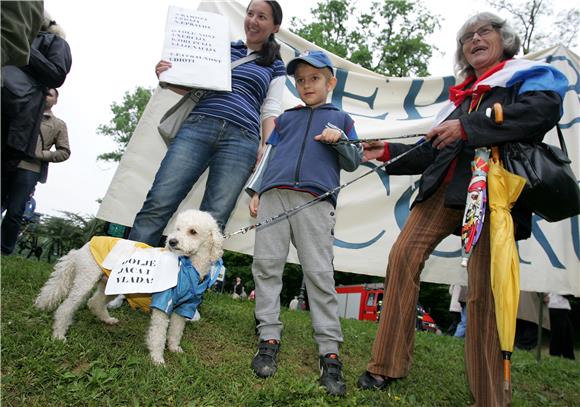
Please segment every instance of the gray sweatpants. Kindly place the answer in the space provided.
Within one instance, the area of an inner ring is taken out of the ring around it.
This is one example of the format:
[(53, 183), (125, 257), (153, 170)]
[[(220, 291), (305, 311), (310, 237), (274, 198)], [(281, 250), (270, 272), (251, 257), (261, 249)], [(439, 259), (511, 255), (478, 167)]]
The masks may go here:
[[(255, 284), (256, 317), (259, 322), (258, 328), (261, 340), (275, 339), (280, 340), (283, 326), (280, 320), (280, 294), (282, 287), (282, 275), (291, 242), (296, 247), (300, 263), (302, 267), (307, 291), (314, 334), (321, 355), (339, 352), (339, 345), (343, 340), (338, 313), (338, 304), (334, 281), (333, 258), (333, 233), (335, 222), (335, 209), (331, 203), (324, 200), (279, 221), (259, 227), (256, 232), (252, 270)], [(260, 221), (295, 207), (313, 199), (311, 194), (283, 189), (272, 189), (261, 195), (258, 211), (258, 217)]]

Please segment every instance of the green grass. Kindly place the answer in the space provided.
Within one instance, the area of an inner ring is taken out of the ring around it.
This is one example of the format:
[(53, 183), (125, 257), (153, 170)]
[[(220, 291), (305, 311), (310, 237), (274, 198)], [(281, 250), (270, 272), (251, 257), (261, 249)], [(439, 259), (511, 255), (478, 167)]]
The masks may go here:
[[(184, 354), (166, 354), (166, 368), (154, 367), (143, 342), (148, 323), (148, 314), (132, 311), (126, 306), (112, 313), (122, 321), (116, 326), (107, 326), (99, 322), (84, 308), (79, 312), (65, 344), (51, 339), (52, 315), (32, 308), (33, 300), (50, 272), (50, 265), (15, 257), (2, 257), (1, 294), (2, 405), (8, 406), (344, 406), (466, 406), (471, 403), (463, 366), (463, 341), (426, 333), (417, 333), (413, 367), (408, 378), (394, 383), (388, 391), (360, 391), (354, 386), (358, 375), (364, 371), (377, 326), (373, 323), (348, 320), (342, 321), (345, 340), (342, 350), (348, 389), (344, 400), (328, 396), (317, 385), (317, 350), (313, 340), (308, 313), (282, 311), (285, 328), (278, 372), (275, 377), (266, 380), (256, 379), (249, 366), (255, 350), (253, 303), (232, 301), (228, 296), (209, 293), (201, 307), (202, 321), (187, 324), (182, 344)], [(532, 353), (517, 350), (513, 356), (513, 406), (572, 406), (580, 401), (580, 363), (546, 356), (537, 364)]]

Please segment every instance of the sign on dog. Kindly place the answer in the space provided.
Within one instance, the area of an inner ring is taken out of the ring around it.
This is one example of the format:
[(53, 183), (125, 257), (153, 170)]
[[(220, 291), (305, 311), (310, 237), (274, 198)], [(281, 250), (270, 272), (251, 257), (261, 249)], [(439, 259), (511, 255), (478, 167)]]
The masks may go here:
[(125, 241), (119, 241), (103, 262), (103, 267), (111, 270), (105, 291), (106, 295), (145, 293), (151, 293), (160, 292), (177, 285), (179, 266), (178, 256), (172, 252), (159, 248), (137, 248), (133, 245), (127, 245)]

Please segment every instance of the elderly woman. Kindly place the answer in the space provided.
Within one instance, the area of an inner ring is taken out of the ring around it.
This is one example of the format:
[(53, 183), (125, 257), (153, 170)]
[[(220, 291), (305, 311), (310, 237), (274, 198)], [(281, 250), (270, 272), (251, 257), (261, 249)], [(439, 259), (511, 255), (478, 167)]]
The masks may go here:
[[(541, 141), (546, 132), (556, 125), (561, 115), (561, 105), (568, 82), (561, 73), (547, 64), (512, 59), (519, 49), (520, 41), (513, 29), (502, 19), (491, 13), (480, 13), (469, 19), (457, 33), (456, 70), (466, 81), (450, 89), (450, 103), (440, 113), (426, 137), (429, 142), (387, 168), (389, 175), (422, 174), (418, 194), (406, 223), (390, 252), (385, 285), (384, 308), (366, 372), (358, 379), (358, 386), (364, 389), (382, 389), (394, 380), (407, 376), (412, 363), (416, 304), (418, 299), (420, 274), (428, 257), (443, 238), (460, 231), (471, 173), (470, 165), (477, 147), (489, 147), (522, 140)], [(468, 381), (476, 405), (497, 406), (509, 404), (512, 391), (504, 391), (502, 364), (490, 279), (489, 223), (485, 222), (478, 244), (468, 262), (467, 328), (465, 354)], [(365, 146), (365, 158), (385, 161), (410, 149), (410, 145), (395, 143), (372, 143)], [(529, 238), (531, 230), (531, 214), (516, 206), (512, 212), (516, 228), (516, 239)], [(504, 124), (498, 125), (484, 112), (496, 102), (503, 104)]]

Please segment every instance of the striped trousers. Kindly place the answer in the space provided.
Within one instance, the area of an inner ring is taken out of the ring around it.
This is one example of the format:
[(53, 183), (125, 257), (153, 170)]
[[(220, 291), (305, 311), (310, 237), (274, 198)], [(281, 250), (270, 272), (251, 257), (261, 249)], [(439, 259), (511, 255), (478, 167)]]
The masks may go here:
[[(419, 295), (420, 275), (425, 262), (438, 244), (461, 225), (464, 210), (444, 208), (445, 183), (426, 201), (415, 204), (404, 227), (392, 248), (389, 257), (381, 317), (373, 346), (371, 359), (366, 368), (371, 373), (394, 378), (407, 377), (412, 362), (415, 333), (416, 307)], [(489, 219), (485, 219), (483, 230), (468, 263), (467, 328), (465, 342), (465, 361), (470, 390), (475, 400), (475, 405), (482, 407), (508, 405), (511, 400), (511, 389), (504, 392), (502, 358), (496, 325), (494, 304), (490, 279), (490, 264)]]

